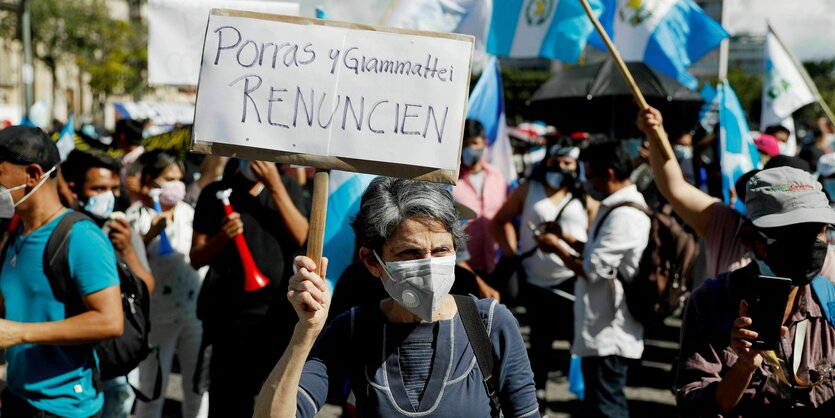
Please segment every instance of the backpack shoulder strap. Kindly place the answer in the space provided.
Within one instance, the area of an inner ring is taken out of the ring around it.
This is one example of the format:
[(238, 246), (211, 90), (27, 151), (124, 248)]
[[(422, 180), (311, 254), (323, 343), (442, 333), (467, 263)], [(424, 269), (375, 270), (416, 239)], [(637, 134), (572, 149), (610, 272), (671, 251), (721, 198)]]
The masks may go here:
[(69, 262), (69, 239), (72, 228), (78, 222), (91, 219), (87, 216), (75, 211), (71, 211), (65, 214), (51, 234), (45, 247), (43, 265), (44, 273), (48, 279), (54, 295), (57, 300), (74, 309), (84, 311), (83, 304), (71, 278)]
[(500, 404), (497, 387), (496, 378), (494, 375), (493, 351), (486, 328), (478, 312), (475, 302), (471, 297), (462, 295), (453, 295), (466, 333), (475, 355), (478, 364), (484, 378), (483, 382), (491, 403), (491, 413), (493, 417), (499, 417)]
[(649, 216), (651, 212), (647, 208), (634, 202), (627, 202), (629, 201), (616, 204), (609, 208), (602, 216), (595, 226), (594, 230), (592, 232), (590, 240), (597, 237), (599, 230), (605, 221), (612, 212), (616, 209), (623, 207), (631, 207), (637, 209), (641, 211)]

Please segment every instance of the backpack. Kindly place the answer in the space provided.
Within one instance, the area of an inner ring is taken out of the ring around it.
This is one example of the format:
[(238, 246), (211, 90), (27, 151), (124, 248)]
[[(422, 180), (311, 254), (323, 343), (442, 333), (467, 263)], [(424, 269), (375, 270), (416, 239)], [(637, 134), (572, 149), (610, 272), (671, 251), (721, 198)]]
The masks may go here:
[(640, 259), (637, 274), (630, 280), (617, 275), (623, 286), (625, 300), (630, 313), (633, 317), (646, 326), (661, 323), (665, 317), (681, 314), (692, 285), (692, 270), (698, 254), (698, 245), (694, 234), (686, 229), (672, 213), (672, 205), (666, 204), (653, 211), (633, 202), (624, 202), (613, 206), (603, 215), (592, 234), (595, 237), (603, 223), (610, 213), (620, 207), (630, 207), (640, 210), (650, 218), (651, 224), (648, 243)]
[[(97, 387), (101, 387), (98, 381), (126, 375), (135, 368), (154, 351), (159, 351), (151, 348), (148, 339), (151, 327), (150, 318), (149, 292), (145, 283), (136, 277), (118, 253), (116, 267), (119, 277), (124, 317), (124, 331), (121, 336), (93, 344), (99, 359), (99, 367), (94, 376)], [(71, 279), (68, 254), (70, 233), (75, 223), (83, 221), (94, 222), (89, 217), (81, 213), (73, 211), (68, 213), (61, 219), (49, 238), (44, 253), (44, 270), (56, 299), (66, 305), (66, 317), (74, 316), (87, 310)], [(138, 398), (146, 402), (159, 398), (161, 390), (161, 374), (158, 370), (154, 393), (150, 398), (133, 388)]]

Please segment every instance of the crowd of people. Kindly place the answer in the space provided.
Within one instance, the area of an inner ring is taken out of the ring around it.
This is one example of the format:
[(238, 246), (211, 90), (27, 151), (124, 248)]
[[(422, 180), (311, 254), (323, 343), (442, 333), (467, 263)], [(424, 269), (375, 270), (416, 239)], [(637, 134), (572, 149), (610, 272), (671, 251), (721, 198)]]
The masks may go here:
[[(208, 156), (197, 165), (173, 151), (144, 149), (141, 121), (119, 120), (110, 150), (72, 150), (63, 163), (53, 140), (38, 128), (13, 126), (0, 130), (0, 216), (3, 220), (1, 347), (6, 352), (7, 372), (0, 413), (9, 417), (163, 417), (164, 395), (176, 363), (182, 378), (182, 417), (314, 417), (327, 402), (343, 405), (346, 416), (546, 416), (548, 373), (569, 374), (570, 360), (553, 356), (554, 340), (568, 341), (571, 354), (579, 358), (585, 389), (576, 417), (629, 417), (624, 387), (643, 355), (645, 328), (657, 325), (636, 316), (630, 293), (646, 273), (647, 249), (658, 236), (655, 212), (667, 207), (704, 250), (697, 267), (685, 272), (690, 294), (683, 313), (674, 389), (681, 416), (831, 416), (835, 411), (835, 210), (835, 159), (832, 124), (822, 120), (811, 142), (790, 156), (791, 131), (775, 125), (755, 140), (764, 167), (742, 175), (726, 204), (720, 179), (716, 135), (700, 132), (672, 133), (672, 157), (664, 152), (663, 115), (652, 108), (639, 114), (636, 123), (643, 136), (636, 150), (611, 137), (549, 132), (521, 157), (522, 179), (510, 186), (500, 170), (487, 162), (488, 146), (483, 126), (473, 119), (465, 123), (459, 180), (452, 188), (414, 180), (377, 177), (366, 190), (351, 225), (357, 238), (354, 261), (329, 289), (326, 260), (319, 266), (302, 254), (307, 240), (310, 199), (304, 171), (270, 162)], [(123, 268), (148, 291), (151, 353), (127, 374), (103, 378), (96, 342), (119, 338), (127, 328)], [(752, 345), (760, 325), (749, 313), (752, 293), (765, 275), (791, 280), (782, 317), (776, 350)], [(71, 212), (85, 215), (63, 238), (75, 305), (55, 288), (50, 240)], [(242, 236), (259, 271), (270, 280), (261, 290), (245, 291), (246, 269), (235, 241)], [(518, 321), (528, 325), (527, 346)]]

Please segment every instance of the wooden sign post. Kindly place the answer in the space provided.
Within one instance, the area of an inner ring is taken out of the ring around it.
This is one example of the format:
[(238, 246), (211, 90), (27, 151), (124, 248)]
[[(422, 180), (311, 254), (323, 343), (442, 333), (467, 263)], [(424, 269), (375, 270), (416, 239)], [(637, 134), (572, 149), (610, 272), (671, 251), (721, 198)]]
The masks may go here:
[[(304, 18), (219, 9), (213, 9), (209, 17), (203, 49), (192, 142), (192, 151), (309, 166), (455, 184), (458, 177), (474, 38), (466, 35), (431, 33)], [(315, 178), (307, 255), (320, 265), (323, 244), (328, 192), (328, 173), (319, 170)]]

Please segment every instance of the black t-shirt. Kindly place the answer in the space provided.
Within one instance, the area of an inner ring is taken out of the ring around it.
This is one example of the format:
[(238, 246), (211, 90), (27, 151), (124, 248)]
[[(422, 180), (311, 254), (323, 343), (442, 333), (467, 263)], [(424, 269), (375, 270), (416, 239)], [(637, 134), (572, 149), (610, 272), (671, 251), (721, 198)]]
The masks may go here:
[[(230, 200), (233, 210), (240, 214), (244, 227), (243, 235), (258, 268), (270, 281), (269, 286), (254, 292), (245, 292), (243, 266), (234, 240), (230, 240), (226, 246), (209, 264), (210, 268), (203, 285), (198, 303), (198, 316), (205, 321), (213, 322), (262, 321), (269, 312), (276, 312), (278, 321), (288, 312), (292, 312), (292, 308), (286, 299), (287, 281), (292, 274), (292, 259), (302, 249), (292, 242), (284, 226), (279, 212), (269, 192), (265, 188), (255, 197), (248, 193), (251, 184), (236, 176), (230, 180), (212, 183), (202, 191), (196, 206), (193, 227), (195, 233), (201, 233), (213, 237), (221, 231), (222, 222), (226, 215), (221, 201), (216, 197), (216, 192), (229, 188), (233, 189)], [(307, 211), (300, 186), (292, 177), (281, 175), (282, 181), (296, 207), (307, 217)]]

